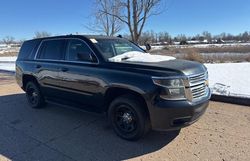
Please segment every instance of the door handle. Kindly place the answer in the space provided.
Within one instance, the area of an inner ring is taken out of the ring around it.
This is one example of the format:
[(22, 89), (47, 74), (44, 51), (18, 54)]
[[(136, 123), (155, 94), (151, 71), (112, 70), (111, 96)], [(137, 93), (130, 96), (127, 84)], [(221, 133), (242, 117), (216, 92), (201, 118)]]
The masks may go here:
[(36, 65), (37, 70), (38, 69), (42, 67), (41, 65)]
[(62, 73), (63, 72), (67, 72), (68, 70), (68, 68), (61, 68)]

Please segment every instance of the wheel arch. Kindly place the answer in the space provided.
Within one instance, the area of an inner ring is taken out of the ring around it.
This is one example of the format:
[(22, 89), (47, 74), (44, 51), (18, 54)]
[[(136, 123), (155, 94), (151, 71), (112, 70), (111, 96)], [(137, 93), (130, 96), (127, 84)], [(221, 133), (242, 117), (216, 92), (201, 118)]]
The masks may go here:
[(22, 89), (25, 90), (26, 88), (27, 83), (30, 81), (32, 81), (36, 83), (37, 85), (38, 83), (38, 82), (35, 76), (28, 74), (24, 74), (22, 77)]
[(110, 105), (113, 100), (123, 95), (133, 95), (131, 96), (135, 97), (140, 100), (140, 101), (143, 105), (143, 107), (142, 107), (146, 112), (149, 119), (150, 119), (150, 115), (149, 110), (147, 105), (146, 100), (143, 95), (143, 93), (141, 93), (141, 91), (129, 89), (130, 88), (118, 87), (110, 87), (106, 92), (104, 96), (105, 109), (103, 110), (108, 111)]

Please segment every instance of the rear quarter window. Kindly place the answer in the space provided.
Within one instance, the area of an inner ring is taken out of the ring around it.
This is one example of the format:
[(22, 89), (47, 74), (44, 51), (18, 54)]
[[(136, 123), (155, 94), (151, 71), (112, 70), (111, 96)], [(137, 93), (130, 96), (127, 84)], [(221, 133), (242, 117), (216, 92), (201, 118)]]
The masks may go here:
[(25, 41), (21, 47), (20, 52), (19, 50), (18, 58), (19, 60), (32, 59), (33, 56), (34, 58), (34, 55), (41, 41), (42, 40), (31, 40), (29, 41)]

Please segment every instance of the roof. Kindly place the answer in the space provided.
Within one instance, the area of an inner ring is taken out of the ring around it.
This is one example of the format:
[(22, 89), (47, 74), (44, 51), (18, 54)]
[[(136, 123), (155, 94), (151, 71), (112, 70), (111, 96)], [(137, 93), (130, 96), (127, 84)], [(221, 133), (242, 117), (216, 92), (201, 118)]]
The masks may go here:
[(107, 36), (103, 35), (64, 35), (60, 36), (55, 36), (40, 38), (36, 38), (38, 39), (45, 40), (43, 39), (48, 39), (63, 38), (78, 38), (83, 37), (89, 39), (118, 39), (118, 37)]
[(99, 35), (81, 35), (89, 39), (117, 39), (118, 37), (111, 36)]

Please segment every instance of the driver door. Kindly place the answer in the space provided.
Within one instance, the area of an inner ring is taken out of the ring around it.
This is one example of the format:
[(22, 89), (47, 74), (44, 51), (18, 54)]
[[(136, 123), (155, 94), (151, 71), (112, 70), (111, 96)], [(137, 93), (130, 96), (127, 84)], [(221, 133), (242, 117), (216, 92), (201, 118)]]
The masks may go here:
[(59, 76), (61, 79), (60, 85), (63, 92), (63, 97), (67, 100), (72, 101), (90, 106), (94, 106), (98, 105), (100, 98), (101, 100), (100, 94), (103, 88), (101, 85), (103, 84), (101, 79), (99, 79), (99, 70), (97, 60), (93, 52), (86, 42), (82, 40), (78, 39), (67, 39), (67, 45), (65, 57), (65, 61), (61, 63), (61, 69), (59, 72)]

